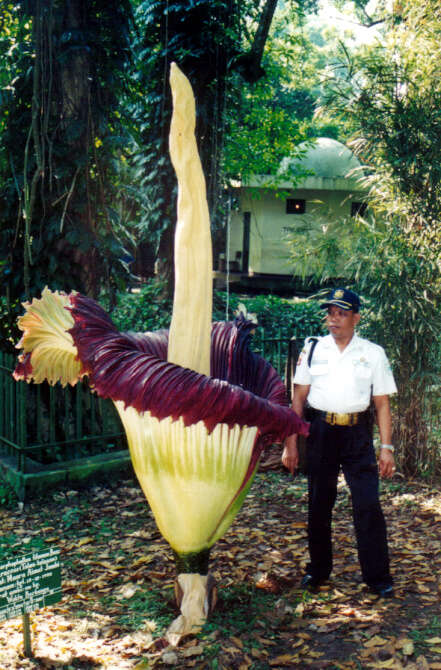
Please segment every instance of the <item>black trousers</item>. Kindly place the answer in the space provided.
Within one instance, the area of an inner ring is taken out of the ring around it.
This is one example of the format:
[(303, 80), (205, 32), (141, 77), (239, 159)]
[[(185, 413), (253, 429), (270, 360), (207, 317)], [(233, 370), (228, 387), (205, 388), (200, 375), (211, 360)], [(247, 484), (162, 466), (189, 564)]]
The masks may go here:
[(308, 525), (308, 537), (310, 561), (306, 571), (314, 577), (324, 580), (328, 578), (332, 570), (332, 536), (331, 531), (332, 511), (336, 500), (338, 476), (341, 468), (351, 492), (353, 517), (357, 542), (358, 554), (363, 579), (370, 587), (380, 587), (393, 584), (389, 566), (386, 527), (379, 499), (379, 482), (378, 469), (373, 444), (371, 427), (367, 419), (363, 418), (356, 426), (331, 426), (321, 418), (316, 418), (312, 421), (310, 433), (306, 444), (309, 494)]

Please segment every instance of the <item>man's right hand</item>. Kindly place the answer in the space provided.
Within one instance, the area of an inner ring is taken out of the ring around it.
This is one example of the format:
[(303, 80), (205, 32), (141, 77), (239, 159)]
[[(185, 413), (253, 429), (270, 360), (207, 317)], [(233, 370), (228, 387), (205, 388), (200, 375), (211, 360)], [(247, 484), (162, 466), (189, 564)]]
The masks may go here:
[(297, 435), (293, 434), (286, 438), (282, 455), (282, 464), (294, 475), (295, 471), (298, 467), (299, 457), (297, 443)]

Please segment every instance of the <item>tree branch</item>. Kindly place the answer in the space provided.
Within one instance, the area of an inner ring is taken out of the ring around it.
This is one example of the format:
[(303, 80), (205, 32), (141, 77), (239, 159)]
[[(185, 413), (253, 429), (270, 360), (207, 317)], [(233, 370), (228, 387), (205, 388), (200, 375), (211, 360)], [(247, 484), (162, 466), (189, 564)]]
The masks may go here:
[(261, 15), (251, 48), (248, 52), (240, 56), (236, 62), (236, 66), (246, 80), (250, 82), (254, 82), (261, 78), (265, 73), (261, 65), (264, 49), (278, 0), (266, 0)]

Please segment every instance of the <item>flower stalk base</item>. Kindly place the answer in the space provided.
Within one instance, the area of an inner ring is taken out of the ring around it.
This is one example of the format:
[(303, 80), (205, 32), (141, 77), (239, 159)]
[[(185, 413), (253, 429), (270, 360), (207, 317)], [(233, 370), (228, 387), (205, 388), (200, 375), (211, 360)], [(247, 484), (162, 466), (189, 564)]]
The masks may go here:
[(178, 645), (181, 639), (189, 635), (197, 634), (202, 628), (210, 612), (214, 609), (217, 599), (217, 591), (214, 578), (210, 574), (204, 575), (196, 573), (183, 573), (178, 575), (175, 584), (175, 594), (178, 606), (180, 607), (181, 613), (172, 623), (169, 627), (166, 634), (166, 638), (169, 643), (174, 646)]
[(208, 575), (208, 569), (210, 553), (210, 549), (208, 548), (202, 551), (181, 554), (174, 552), (175, 563), (176, 567), (176, 572), (178, 575), (182, 573), (197, 573), (201, 575)]

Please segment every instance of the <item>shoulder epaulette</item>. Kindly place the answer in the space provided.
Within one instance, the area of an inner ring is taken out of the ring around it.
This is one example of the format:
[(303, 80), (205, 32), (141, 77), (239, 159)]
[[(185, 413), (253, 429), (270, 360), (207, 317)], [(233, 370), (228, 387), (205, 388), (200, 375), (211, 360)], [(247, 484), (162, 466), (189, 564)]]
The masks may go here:
[(319, 338), (315, 337), (310, 337), (307, 339), (308, 345), (309, 343), (311, 344), (308, 355), (307, 361), (308, 367), (310, 367), (314, 350), (319, 340)]

